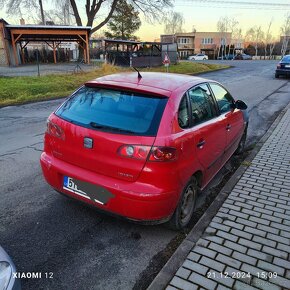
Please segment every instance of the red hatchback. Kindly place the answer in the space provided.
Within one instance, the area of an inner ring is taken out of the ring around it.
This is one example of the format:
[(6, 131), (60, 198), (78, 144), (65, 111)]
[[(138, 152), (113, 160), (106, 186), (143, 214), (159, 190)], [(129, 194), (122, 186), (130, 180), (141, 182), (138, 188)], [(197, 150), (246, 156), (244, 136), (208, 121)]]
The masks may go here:
[(235, 101), (226, 89), (217, 82), (191, 76), (157, 73), (142, 73), (143, 78), (138, 78), (136, 73), (125, 73), (107, 76), (88, 82), (74, 93), (48, 118), (41, 163), (43, 173), (48, 183), (57, 191), (106, 211), (138, 221), (163, 222), (168, 221), (172, 227), (179, 229), (187, 225), (192, 216), (198, 191), (203, 189), (231, 156), (235, 152), (242, 151), (245, 141), (248, 121), (246, 113), (241, 111), (248, 107), (241, 101)]

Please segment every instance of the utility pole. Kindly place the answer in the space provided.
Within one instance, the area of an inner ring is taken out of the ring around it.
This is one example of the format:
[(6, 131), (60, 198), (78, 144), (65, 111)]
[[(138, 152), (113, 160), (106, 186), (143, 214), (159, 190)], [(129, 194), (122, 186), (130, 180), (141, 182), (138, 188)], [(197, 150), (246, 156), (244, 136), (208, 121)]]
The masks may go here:
[(41, 13), (42, 25), (45, 25), (44, 11), (43, 10), (42, 0), (39, 0), (40, 9)]

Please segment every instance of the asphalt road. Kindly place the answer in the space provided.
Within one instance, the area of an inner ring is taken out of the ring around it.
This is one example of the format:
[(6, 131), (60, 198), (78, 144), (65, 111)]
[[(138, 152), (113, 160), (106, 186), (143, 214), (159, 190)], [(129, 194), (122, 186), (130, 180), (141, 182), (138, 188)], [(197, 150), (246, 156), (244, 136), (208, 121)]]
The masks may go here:
[[(45, 183), (40, 170), (39, 158), (43, 145), (42, 141), (46, 118), (62, 101), (61, 100), (36, 103), (20, 106), (0, 108), (0, 243), (12, 257), (19, 272), (42, 272), (42, 279), (23, 279), (22, 284), (24, 290), (29, 289), (132, 289), (140, 279), (140, 275), (159, 254), (164, 252), (170, 242), (178, 235), (162, 226), (143, 226), (107, 216), (56, 193)], [(254, 143), (265, 131), (280, 110), (290, 102), (290, 85), (287, 79), (274, 79), (275, 61), (222, 61), (235, 66), (231, 69), (204, 74), (204, 77), (217, 80), (224, 84), (236, 98), (246, 101), (250, 110), (250, 121), (248, 145)], [(210, 187), (217, 185), (222, 178), (222, 172), (212, 183)], [(52, 273), (52, 278), (46, 278), (45, 273)], [(204, 199), (200, 198), (199, 205), (201, 206)]]

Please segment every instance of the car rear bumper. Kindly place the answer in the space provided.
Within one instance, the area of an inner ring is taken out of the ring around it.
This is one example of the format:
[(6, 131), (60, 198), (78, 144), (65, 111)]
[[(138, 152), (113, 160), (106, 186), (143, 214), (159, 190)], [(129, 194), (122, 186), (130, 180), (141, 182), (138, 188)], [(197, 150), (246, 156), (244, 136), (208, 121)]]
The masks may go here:
[[(170, 191), (161, 189), (151, 184), (140, 183), (140, 181), (130, 182), (119, 180), (92, 172), (65, 162), (43, 152), (40, 159), (43, 174), (46, 180), (55, 190), (73, 198), (77, 199), (102, 210), (125, 217), (132, 220), (146, 222), (155, 222), (168, 220), (173, 213), (178, 201), (178, 195), (175, 190)], [(93, 184), (111, 193), (113, 197), (108, 200), (105, 204), (98, 203), (88, 198), (67, 190), (63, 188), (63, 184), (64, 176), (68, 176), (73, 178)]]
[(276, 69), (276, 74), (281, 75), (285, 75), (289, 76), (290, 74), (290, 69)]

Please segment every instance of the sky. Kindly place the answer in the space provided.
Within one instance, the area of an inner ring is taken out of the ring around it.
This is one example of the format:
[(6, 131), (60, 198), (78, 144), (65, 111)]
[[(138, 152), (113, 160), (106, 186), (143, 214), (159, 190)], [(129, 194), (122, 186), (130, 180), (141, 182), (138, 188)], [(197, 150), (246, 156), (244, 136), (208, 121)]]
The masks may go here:
[[(199, 0), (175, 0), (172, 10), (179, 12), (184, 16), (185, 23), (183, 27), (185, 32), (191, 32), (193, 25), (196, 30), (201, 32), (210, 31), (217, 31), (217, 23), (220, 18), (226, 16), (233, 17), (239, 22), (239, 26), (242, 30), (244, 35), (248, 29), (256, 25), (262, 27), (265, 32), (271, 19), (272, 21), (271, 33), (278, 37), (280, 34), (280, 28), (285, 19), (285, 15), (290, 12), (290, 0)], [(153, 41), (161, 37), (159, 35), (164, 33), (164, 25), (157, 22), (153, 24), (147, 23), (141, 13), (142, 27), (135, 33), (142, 41)], [(2, 17), (12, 24), (19, 24), (19, 17), (8, 17), (5, 13), (5, 8), (0, 11), (0, 18)], [(47, 1), (43, 0), (45, 10), (48, 5)], [(264, 5), (268, 3), (272, 4), (270, 6)], [(245, 5), (245, 2), (252, 3)], [(83, 0), (78, 3), (84, 3)]]
[[(193, 25), (196, 30), (201, 32), (210, 31), (217, 31), (217, 23), (220, 18), (225, 16), (232, 17), (239, 21), (239, 25), (244, 35), (248, 29), (256, 25), (261, 26), (266, 31), (270, 21), (273, 20), (271, 30), (273, 35), (280, 36), (280, 28), (285, 18), (285, 14), (290, 13), (290, 1), (276, 0), (264, 0), (260, 1), (254, 0), (242, 0), (240, 1), (234, 0), (230, 2), (249, 2), (261, 4), (257, 6), (250, 6), (251, 9), (244, 9), (248, 6), (242, 5), (227, 4), (231, 1), (216, 1), (216, 3), (207, 1), (189, 1), (191, 0), (184, 1), (176, 0), (175, 3), (174, 10), (183, 14), (185, 20), (184, 29), (187, 32), (191, 32)], [(155, 38), (159, 38), (159, 35), (164, 33), (164, 26), (160, 24), (156, 25), (151, 25), (147, 23), (142, 19), (144, 23), (136, 34), (142, 39), (154, 40)], [(280, 7), (264, 6), (260, 5), (263, 3), (274, 3), (288, 4), (288, 9), (284, 6)], [(275, 8), (279, 7), (279, 10), (275, 10)], [(226, 3), (220, 3), (218, 2), (228, 2)]]

